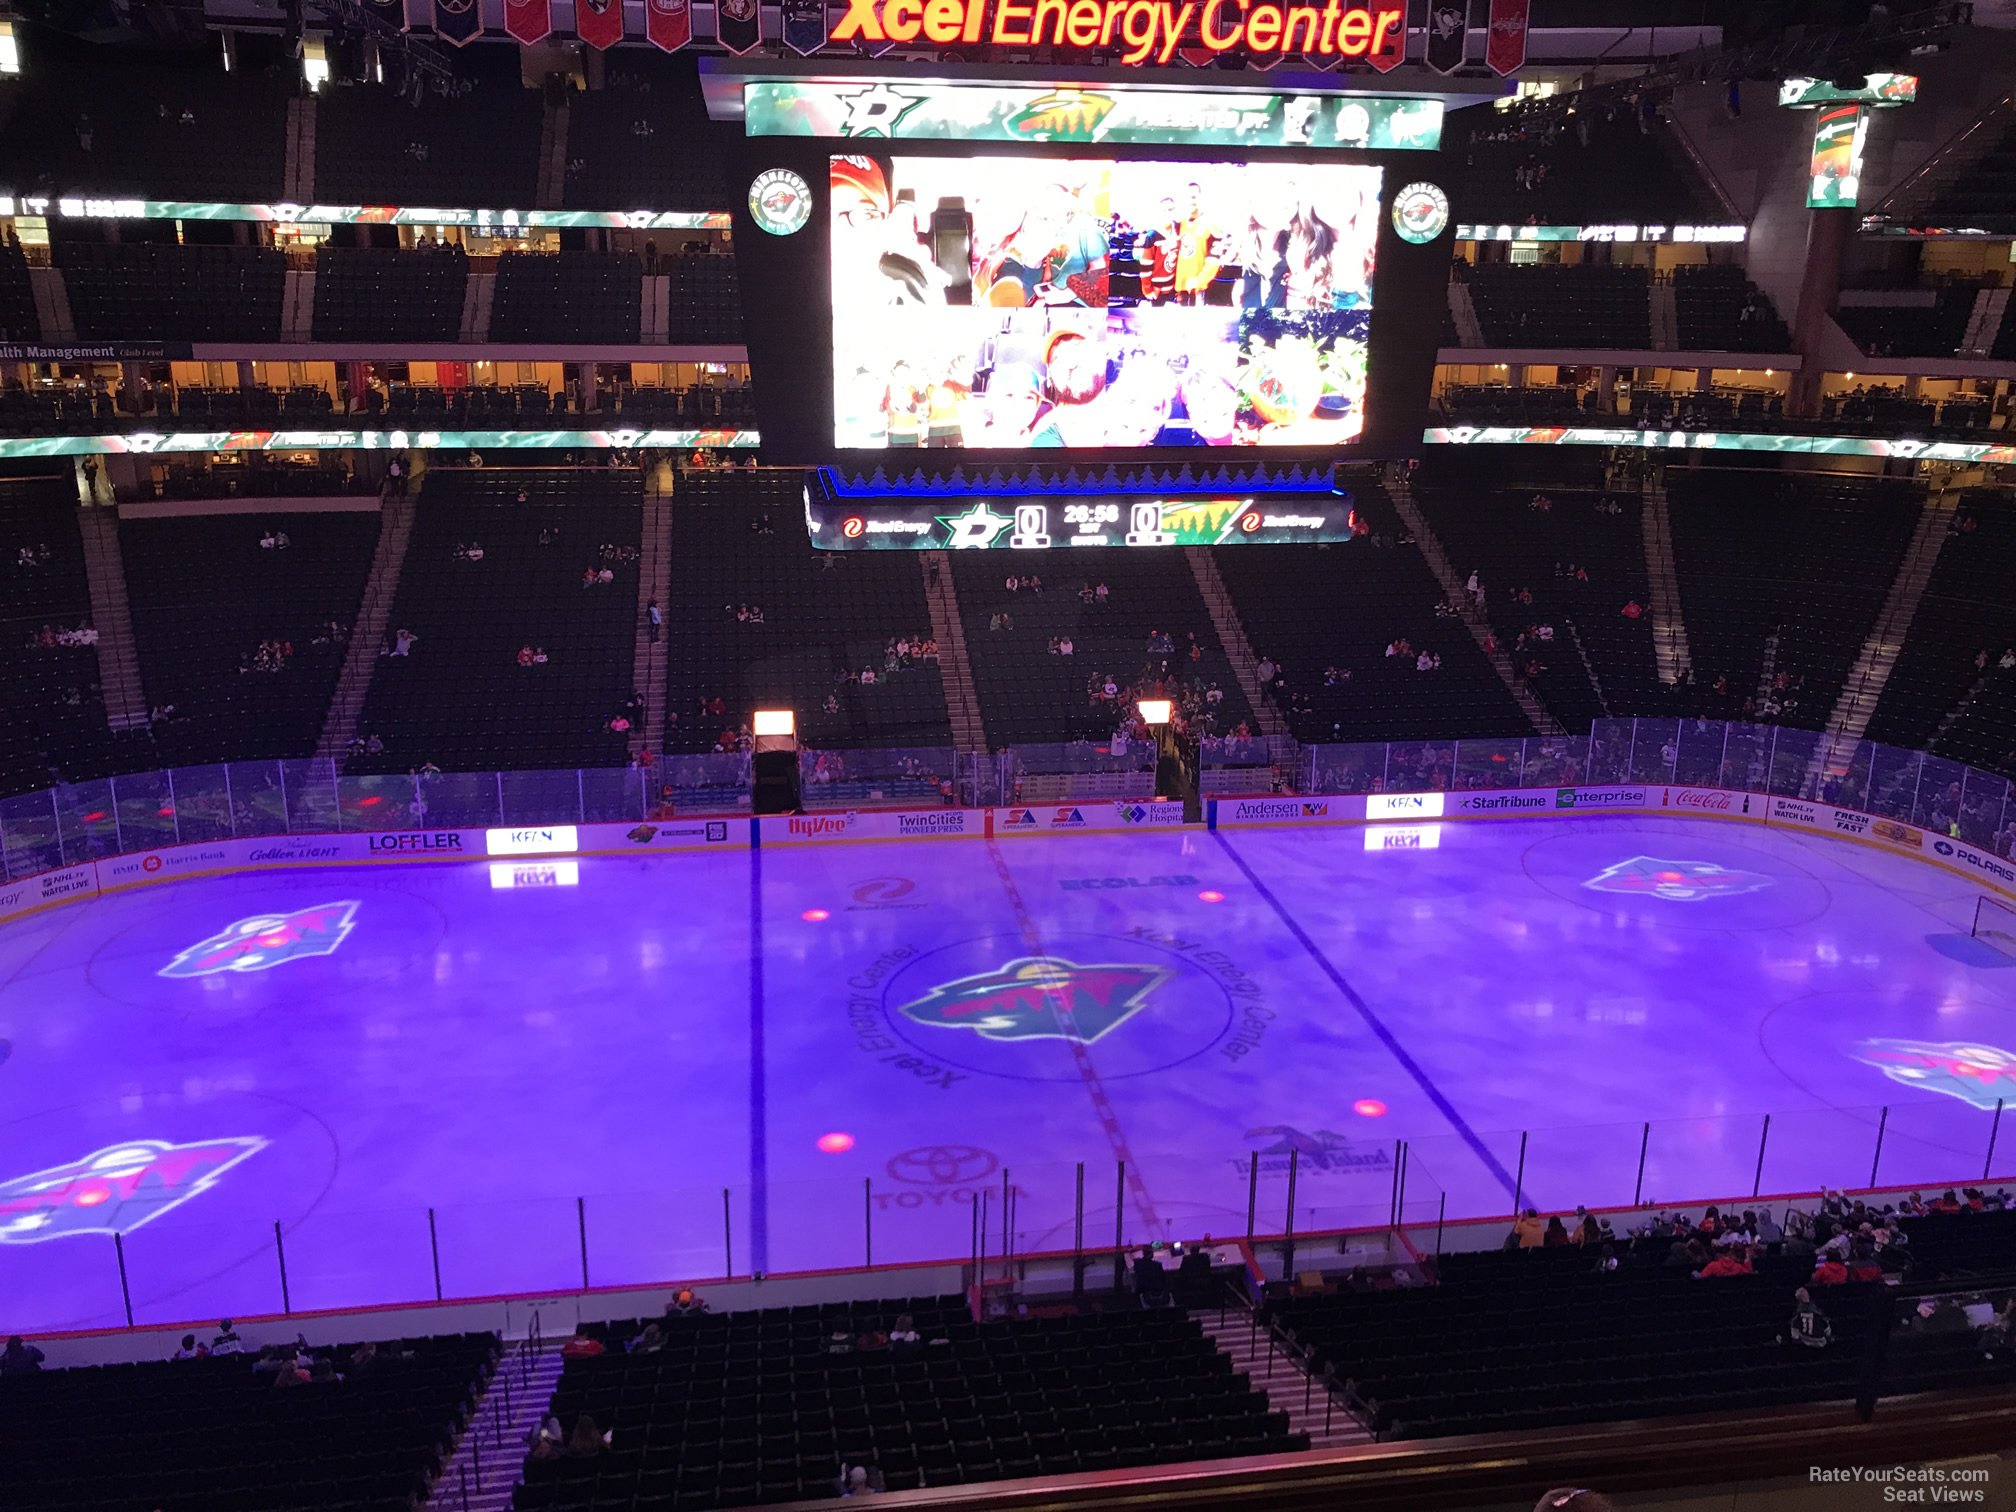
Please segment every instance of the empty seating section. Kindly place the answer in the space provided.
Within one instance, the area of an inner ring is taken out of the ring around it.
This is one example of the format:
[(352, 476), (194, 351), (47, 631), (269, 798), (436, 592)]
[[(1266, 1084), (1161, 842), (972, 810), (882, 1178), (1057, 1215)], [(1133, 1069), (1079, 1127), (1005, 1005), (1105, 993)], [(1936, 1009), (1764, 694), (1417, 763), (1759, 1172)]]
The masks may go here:
[(37, 644), (90, 623), (91, 605), (76, 514), (75, 487), (68, 478), (0, 481), (0, 625), (0, 762), (0, 795), (48, 787), (54, 766), (66, 780), (98, 774), (98, 757), (108, 740), (96, 648), (89, 644)]
[(1647, 269), (1617, 265), (1535, 265), (1490, 264), (1476, 268), (1468, 275), (1471, 295), (1487, 346), (1503, 347), (1561, 346), (1578, 348), (1645, 349), (1652, 347)]
[(540, 94), (521, 83), (515, 51), (506, 64), (486, 65), (478, 48), (457, 57), (458, 94), (446, 97), (427, 91), (412, 105), (374, 87), (325, 88), (316, 95), (315, 195), (325, 203), (379, 205), (439, 205), (497, 210), (529, 208), (535, 200), (544, 111)]
[(1953, 356), (1962, 346), (1976, 300), (1976, 286), (1972, 282), (1946, 284), (1935, 291), (1929, 302), (1871, 304), (1843, 302), (1836, 311), (1837, 322), (1862, 351), (1873, 356)]
[(280, 337), (286, 260), (279, 250), (251, 247), (150, 242), (115, 244), (59, 242), (51, 249), (61, 270), (79, 338), (104, 340), (275, 341)]
[(165, 200), (270, 202), (282, 199), (288, 102), (298, 90), (300, 63), (275, 57), (270, 67), (248, 63), (228, 72), (219, 65), (216, 47), (179, 52), (80, 42), (46, 26), (20, 42), (26, 68), (9, 85), (16, 92), (0, 132), (0, 175), (17, 193), (41, 187), (68, 194), (115, 195)]
[[(1945, 750), (1941, 728), (1975, 686), (2016, 675), (1997, 666), (2002, 650), (2016, 644), (2016, 602), (2008, 588), (2016, 578), (2016, 512), (2005, 497), (1982, 489), (1962, 496), (1953, 523), (1956, 528), (1945, 540), (1868, 730), (1870, 738), (1909, 748)], [(2007, 772), (2010, 747), (2016, 746), (2016, 726), (1999, 732), (2001, 750), (1979, 749), (1966, 758)], [(1974, 658), (1985, 653), (1986, 667), (1977, 670)], [(1989, 736), (1975, 724), (1971, 734), (1976, 738)], [(1971, 731), (1955, 731), (1966, 742)]]
[(1992, 136), (1983, 154), (1953, 182), (1939, 192), (1928, 207), (1913, 214), (1908, 224), (1932, 226), (1961, 226), (2016, 236), (2016, 117), (2006, 117), (1999, 126), (1991, 127)]
[[(1451, 158), (1460, 161), (1449, 196), (1461, 220), (1488, 223), (1571, 225), (1713, 223), (1723, 217), (1689, 186), (1665, 137), (1670, 127), (1655, 121), (1646, 130), (1628, 108), (1612, 107), (1604, 115), (1585, 109), (1571, 116), (1557, 110), (1483, 112), (1491, 124), (1469, 127), (1470, 111), (1453, 117), (1444, 137)], [(1533, 171), (1544, 165), (1547, 171), (1536, 179)]]
[[(424, 480), (387, 634), (407, 630), (417, 637), (408, 654), (380, 656), (358, 726), (359, 735), (380, 737), (383, 756), (352, 757), (350, 770), (403, 771), (430, 761), (446, 772), (621, 765), (627, 740), (607, 727), (631, 696), (638, 605), (636, 562), (611, 561), (612, 583), (584, 588), (583, 572), (604, 566), (602, 546), (637, 549), (641, 530), (641, 482), (635, 472), (436, 468)], [(523, 647), (544, 648), (548, 662), (521, 668), (516, 657)], [(458, 559), (457, 547), (481, 548), (482, 560)], [(541, 532), (558, 533), (541, 546)]]
[[(376, 509), (341, 513), (189, 516), (121, 521), (121, 550), (144, 687), (150, 707), (174, 706), (174, 717), (153, 725), (157, 757), (168, 765), (311, 756), (344, 658), (344, 641), (327, 628), (332, 619), (347, 633), (357, 614), (380, 528)], [(277, 640), (292, 650), (278, 659), (258, 656), (261, 645)], [(287, 548), (261, 548), (260, 539), (276, 532), (288, 537)]]
[(1673, 282), (1678, 343), (1682, 350), (1766, 352), (1790, 351), (1790, 334), (1766, 295), (1735, 265), (1684, 265), (1674, 269)]
[[(1390, 502), (1375, 489), (1356, 487), (1356, 509), (1372, 526), (1374, 536), (1327, 547), (1262, 546), (1214, 549), (1214, 556), (1254, 652), (1284, 667), (1291, 697), (1308, 697), (1310, 710), (1288, 715), (1291, 733), (1304, 742), (1531, 735), (1530, 723), (1462, 622), (1435, 614), (1443, 593), (1415, 545), (1399, 543), (1403, 530)], [(1443, 659), (1439, 670), (1418, 671), (1414, 656), (1385, 656), (1386, 646), (1400, 639)], [(1348, 680), (1326, 686), (1325, 671), (1333, 665), (1352, 674)]]
[[(564, 205), (578, 209), (645, 208), (662, 211), (710, 211), (724, 209), (730, 202), (723, 168), (728, 144), (739, 134), (733, 124), (717, 125), (707, 117), (690, 56), (610, 78), (608, 88), (569, 95)], [(673, 230), (656, 236), (661, 253), (673, 251), (682, 234)]]
[[(1821, 1351), (1781, 1343), (1797, 1289), (1814, 1270), (1812, 1253), (1761, 1255), (1754, 1274), (1694, 1281), (1688, 1267), (1662, 1265), (1642, 1244), (1617, 1272), (1605, 1274), (1577, 1247), (1445, 1255), (1438, 1263), (1440, 1284), (1424, 1288), (1336, 1294), (1277, 1303), (1273, 1315), (1373, 1408), (1380, 1430), (1405, 1438), (1522, 1431), (1575, 1424), (1705, 1412), (1747, 1411), (1855, 1396), (1869, 1332), (1885, 1324), (1885, 1287), (1875, 1284), (1813, 1288), (1833, 1331), (1834, 1346)], [(1885, 1368), (1885, 1391), (1911, 1391), (2009, 1380), (2013, 1366), (2005, 1350), (1986, 1358), (1970, 1329), (1953, 1336), (1902, 1334), (1893, 1338)], [(1943, 1220), (1995, 1231), (1987, 1240), (2005, 1275), (2011, 1246), (2003, 1213)], [(1913, 1251), (1926, 1220), (1911, 1220)]]
[[(1568, 730), (1581, 730), (1600, 716), (1666, 712), (1654, 657), (1640, 502), (1636, 495), (1565, 489), (1492, 489), (1479, 483), (1415, 484), (1413, 495), (1459, 573), (1479, 572), (1489, 623), (1522, 670), (1530, 659), (1543, 669), (1531, 679), (1534, 691)], [(1551, 640), (1528, 633), (1551, 626)], [(1633, 602), (1641, 612), (1633, 618), (1622, 611)]]
[[(1164, 664), (1176, 679), (1221, 688), (1213, 733), (1226, 734), (1252, 716), (1187, 562), (1180, 551), (1098, 551), (1046, 558), (955, 553), (952, 558), (965, 638), (988, 738), (994, 745), (1084, 739), (1102, 742), (1133, 715), (1132, 706), (1093, 701), (1089, 689), (1095, 678), (1110, 675), (1121, 690), (1159, 680)], [(1043, 592), (1005, 589), (1009, 573), (1042, 577)], [(1110, 591), (1106, 604), (1081, 602), (1080, 588), (1103, 581)], [(1157, 630), (1170, 638), (1174, 652), (1150, 652), (1150, 635)], [(1053, 654), (1046, 648), (1058, 636), (1072, 640), (1073, 655)], [(1193, 633), (1203, 653), (1194, 663), (1187, 654)], [(1011, 622), (992, 629), (997, 614)]]
[[(688, 473), (680, 480), (672, 511), (672, 558), (665, 633), (669, 641), (665, 750), (710, 751), (723, 731), (735, 732), (758, 707), (792, 708), (801, 740), (809, 747), (883, 746), (949, 747), (952, 741), (938, 663), (913, 657), (891, 669), (887, 646), (892, 641), (929, 639), (932, 625), (919, 560), (908, 552), (814, 552), (803, 530), (803, 478), (795, 472)], [(744, 607), (763, 611), (761, 624), (737, 619)], [(706, 716), (702, 704), (719, 697), (725, 713)], [(874, 669), (874, 683), (858, 681), (863, 669)]]
[[(1917, 522), (1924, 487), (1909, 480), (1754, 472), (1729, 468), (1701, 468), (1667, 474), (1673, 546), (1700, 712), (1739, 716), (1754, 702), (1761, 707), (1768, 683), (1782, 674), (1787, 685), (1776, 692), (1783, 724), (1821, 729), (1889, 590)], [(1727, 678), (1726, 696), (1711, 692), (1718, 678)]]
[[(56, 1370), (0, 1381), (0, 1456), (7, 1464), (6, 1504), (48, 1512), (102, 1512), (113, 1507), (203, 1508), (210, 1512), (404, 1512), (421, 1501), (446, 1462), (499, 1353), (495, 1334), (425, 1337), (394, 1346), (381, 1345), (366, 1371), (337, 1381), (276, 1388), (272, 1371), (256, 1371), (250, 1354)], [(342, 1367), (355, 1350), (345, 1344), (330, 1352)]]
[(313, 332), (316, 341), (338, 342), (383, 338), (421, 342), (454, 342), (459, 335), (467, 282), (467, 259), (447, 251), (406, 251), (390, 248), (339, 247), (325, 244), (316, 254)]
[(545, 387), (534, 382), (507, 387), (491, 384), (452, 388), (395, 382), (385, 391), (369, 389), (363, 399), (363, 412), (396, 421), (452, 424), (460, 423), (507, 428), (514, 422), (544, 422), (560, 409), (562, 402)]
[(18, 243), (10, 240), (0, 245), (0, 339), (15, 341), (33, 341), (40, 336), (40, 325), (25, 257)]
[(627, 426), (665, 426), (730, 427), (755, 424), (756, 414), (753, 390), (746, 385), (738, 387), (695, 385), (682, 390), (653, 385), (632, 386), (624, 384), (615, 397), (617, 411)]
[(674, 343), (740, 342), (742, 338), (741, 310), (735, 261), (728, 255), (696, 252), (660, 258), (657, 269), (667, 280), (667, 337)]
[(489, 333), (491, 342), (594, 343), (635, 344), (640, 333), (642, 264), (638, 256), (562, 251), (555, 254), (507, 254), (499, 259)]
[[(842, 1463), (872, 1465), (890, 1491), (1306, 1449), (1307, 1445), (1187, 1316), (1175, 1310), (1121, 1312), (977, 1324), (959, 1297), (803, 1306), (666, 1321), (662, 1350), (624, 1352), (640, 1324), (608, 1324), (609, 1353), (568, 1361), (551, 1407), (569, 1432), (583, 1412), (613, 1434), (613, 1446), (589, 1458), (529, 1461), (513, 1501), (517, 1512), (575, 1512), (618, 1507), (713, 1509), (836, 1495)], [(878, 1342), (906, 1311), (924, 1342), (894, 1351)]]

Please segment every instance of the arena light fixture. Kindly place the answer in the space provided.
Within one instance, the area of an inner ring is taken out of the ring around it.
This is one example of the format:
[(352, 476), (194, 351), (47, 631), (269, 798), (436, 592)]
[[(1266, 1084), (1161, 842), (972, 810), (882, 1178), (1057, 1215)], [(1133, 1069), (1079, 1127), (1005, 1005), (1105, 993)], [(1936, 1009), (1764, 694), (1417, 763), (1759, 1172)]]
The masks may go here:
[(1172, 711), (1172, 701), (1165, 699), (1141, 699), (1136, 702), (1141, 717), (1146, 724), (1152, 727), (1166, 726), (1170, 722)]
[(19, 75), (21, 71), (19, 49), (12, 18), (0, 18), (0, 75)]
[(757, 710), (753, 713), (752, 728), (754, 736), (793, 736), (795, 732), (795, 714), (791, 709), (777, 710)]

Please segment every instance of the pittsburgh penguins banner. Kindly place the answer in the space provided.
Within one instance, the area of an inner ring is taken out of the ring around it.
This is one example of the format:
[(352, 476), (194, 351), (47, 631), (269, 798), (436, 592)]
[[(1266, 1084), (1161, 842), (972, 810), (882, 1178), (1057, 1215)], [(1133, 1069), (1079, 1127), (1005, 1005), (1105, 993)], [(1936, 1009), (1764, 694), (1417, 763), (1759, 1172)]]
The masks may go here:
[(433, 23), (436, 34), (444, 41), (458, 47), (465, 46), (480, 36), (484, 29), (480, 0), (433, 0)]
[(511, 38), (524, 45), (533, 45), (545, 39), (552, 32), (551, 0), (504, 0), (504, 28)]
[(761, 20), (758, 0), (715, 0), (717, 39), (724, 50), (743, 56), (761, 44)]
[[(1366, 54), (1366, 61), (1378, 72), (1387, 73), (1398, 67), (1405, 59), (1407, 43), (1407, 8), (1404, 2), (1400, 9), (1398, 24), (1375, 33), (1375, 37), (1383, 39), (1380, 46)], [(1370, 12), (1371, 6), (1362, 7)]]
[(692, 39), (691, 0), (646, 0), (646, 28), (648, 39), (660, 49), (670, 52), (684, 48)]
[(1455, 74), (1465, 64), (1469, 16), (1469, 0), (1429, 0), (1425, 56), (1430, 69), (1445, 75)]
[(826, 40), (826, 21), (824, 0), (781, 0), (780, 9), (783, 42), (790, 50), (804, 56), (816, 53)]
[(1526, 62), (1528, 46), (1529, 0), (1490, 0), (1486, 61), (1493, 71), (1505, 77), (1514, 73)]
[(575, 0), (575, 31), (583, 42), (600, 50), (612, 47), (623, 39), (625, 28), (622, 0)]

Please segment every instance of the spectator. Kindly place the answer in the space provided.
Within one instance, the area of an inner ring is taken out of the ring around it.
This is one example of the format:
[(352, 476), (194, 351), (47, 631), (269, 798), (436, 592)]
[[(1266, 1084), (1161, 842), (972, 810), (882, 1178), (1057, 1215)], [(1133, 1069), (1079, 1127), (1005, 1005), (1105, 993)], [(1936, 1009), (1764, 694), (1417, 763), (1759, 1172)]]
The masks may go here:
[(888, 1337), (892, 1352), (907, 1352), (921, 1345), (921, 1337), (915, 1327), (912, 1315), (908, 1313), (899, 1315)]
[(532, 660), (534, 665), (544, 665), (548, 663), (549, 657), (542, 646), (534, 646)]
[(642, 1332), (626, 1344), (626, 1353), (653, 1354), (661, 1352), (665, 1348), (666, 1341), (659, 1323), (653, 1322), (646, 1325)]
[(561, 1351), (563, 1358), (588, 1358), (603, 1355), (606, 1351), (606, 1346), (598, 1339), (578, 1329), (562, 1346)]
[(557, 1416), (548, 1416), (533, 1433), (529, 1447), (529, 1459), (543, 1461), (556, 1459), (562, 1456), (565, 1442), (560, 1420)]
[(402, 628), (396, 632), (394, 645), (390, 653), (394, 657), (405, 657), (409, 655), (411, 646), (417, 642), (418, 637), (409, 630)]
[(666, 1317), (696, 1317), (709, 1311), (708, 1304), (691, 1288), (680, 1288), (667, 1303), (664, 1312)]
[(1747, 1246), (1739, 1250), (1734, 1248), (1717, 1255), (1693, 1273), (1694, 1279), (1711, 1279), (1752, 1274), (1754, 1250)]
[(531, 645), (527, 643), (522, 646), (516, 657), (517, 663), (520, 667), (530, 667), (533, 663), (533, 654)]
[(656, 644), (660, 638), (662, 623), (662, 615), (658, 602), (654, 597), (648, 601), (646, 613), (649, 643)]
[(1542, 1247), (1544, 1242), (1545, 1226), (1535, 1210), (1529, 1207), (1522, 1211), (1515, 1223), (1507, 1244), (1506, 1248), (1532, 1249)]
[(592, 1416), (583, 1412), (578, 1418), (564, 1450), (565, 1456), (576, 1458), (592, 1458), (600, 1455), (613, 1439), (613, 1430), (601, 1430)]
[(1542, 1242), (1544, 1248), (1566, 1247), (1571, 1243), (1569, 1235), (1561, 1219), (1557, 1214), (1547, 1219)]
[(1783, 1230), (1767, 1208), (1759, 1212), (1755, 1227), (1755, 1237), (1759, 1244), (1768, 1247), (1783, 1244), (1785, 1236)]
[(4, 1350), (0, 1350), (0, 1378), (22, 1376), (39, 1372), (45, 1357), (44, 1353), (36, 1347), (26, 1345), (21, 1337), (17, 1335), (8, 1337)]
[(867, 1466), (856, 1465), (850, 1468), (844, 1466), (840, 1482), (840, 1495), (844, 1498), (878, 1493), (882, 1487), (874, 1483), (878, 1479)]
[(1809, 1349), (1824, 1349), (1832, 1343), (1831, 1325), (1825, 1314), (1813, 1303), (1809, 1289), (1802, 1287), (1795, 1292), (1795, 1307), (1784, 1334), (1779, 1336), (1779, 1342), (1790, 1342)]
[(209, 1352), (207, 1348), (199, 1344), (195, 1335), (192, 1333), (183, 1335), (180, 1346), (170, 1358), (178, 1361), (208, 1357)]
[(236, 1330), (231, 1319), (225, 1318), (219, 1322), (219, 1332), (210, 1345), (210, 1353), (214, 1356), (221, 1356), (242, 1354), (244, 1350), (243, 1342)]
[(1549, 1490), (1536, 1502), (1534, 1512), (1617, 1512), (1615, 1504), (1602, 1493), (1586, 1489), (1562, 1487)]

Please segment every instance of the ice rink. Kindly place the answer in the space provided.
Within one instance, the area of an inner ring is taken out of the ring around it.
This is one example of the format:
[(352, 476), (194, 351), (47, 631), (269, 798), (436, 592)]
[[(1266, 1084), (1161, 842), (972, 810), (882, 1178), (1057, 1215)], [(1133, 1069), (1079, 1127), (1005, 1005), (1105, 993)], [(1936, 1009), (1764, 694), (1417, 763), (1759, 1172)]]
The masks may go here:
[(1509, 1214), (1516, 1184), (1541, 1209), (1889, 1184), (1959, 1185), (1983, 1178), (1998, 1097), (2016, 1093), (2016, 963), (1967, 937), (1978, 889), (1940, 869), (1844, 841), (1740, 823), (1616, 817), (1451, 823), (1422, 832), (1423, 848), (1369, 851), (1361, 827), (792, 846), (672, 857), (581, 859), (573, 886), (563, 868), (444, 864), (275, 871), (143, 888), (0, 928), (0, 1289), (7, 1332), (122, 1323), (117, 1234), (140, 1323), (281, 1311), (280, 1247), (294, 1310), (415, 1299), (450, 1297), (553, 1290), (596, 1286), (859, 1265), (968, 1254), (979, 1192), (999, 1251), (1001, 1192), (1015, 1191), (1009, 1239), (1020, 1252), (1071, 1247), (1081, 1198), (1086, 1243), (1247, 1232), (1284, 1228), (1293, 1149), (1297, 1232), (1386, 1223), (1403, 1139), (1408, 1221)]

